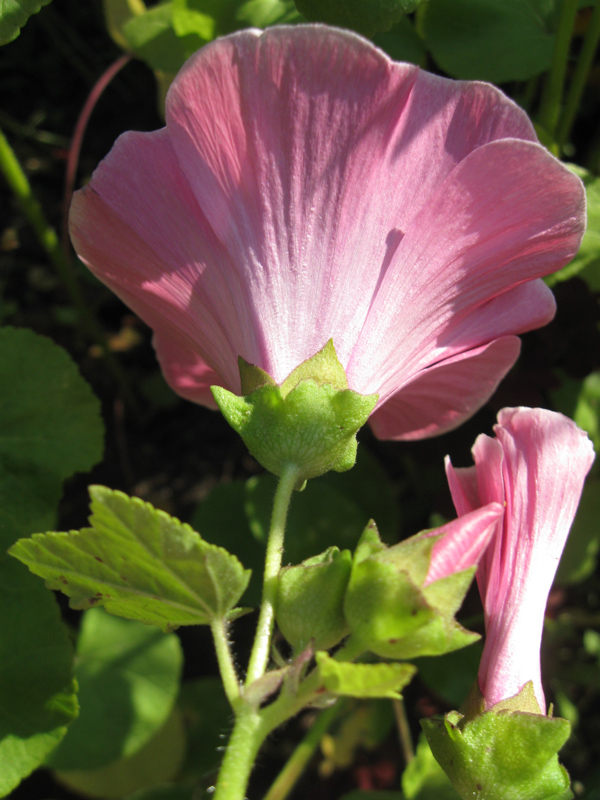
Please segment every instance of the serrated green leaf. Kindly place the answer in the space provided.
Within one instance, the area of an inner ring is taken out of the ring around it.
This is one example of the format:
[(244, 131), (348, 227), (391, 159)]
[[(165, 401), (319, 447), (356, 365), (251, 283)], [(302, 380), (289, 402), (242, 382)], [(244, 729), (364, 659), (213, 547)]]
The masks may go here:
[(2, 634), (0, 640), (0, 796), (4, 797), (38, 766), (65, 735), (68, 726), (77, 715), (78, 708), (72, 668), (73, 651), (55, 599), (34, 576), (30, 574), (19, 564), (3, 556), (0, 560), (0, 617), (2, 621)]
[(59, 589), (70, 597), (72, 607), (81, 609), (103, 604), (112, 614), (157, 625), (164, 630), (187, 624), (209, 624), (213, 619), (225, 616), (235, 605), (245, 590), (250, 577), (236, 557), (221, 548), (207, 543), (191, 527), (139, 500), (103, 487), (91, 487), (91, 527), (77, 532), (37, 534), (14, 545), (9, 553), (25, 563), (32, 571), (45, 579), (49, 587)]
[(278, 24), (291, 24), (303, 21), (302, 17), (297, 10), (293, 0), (247, 0), (239, 6), (236, 15), (236, 19), (248, 26), (262, 28)]
[(579, 251), (573, 260), (559, 271), (547, 277), (544, 281), (550, 286), (569, 279), (579, 274), (586, 282), (592, 291), (600, 291), (600, 178), (581, 167), (574, 164), (567, 164), (570, 170), (580, 178), (585, 186), (587, 202), (587, 227)]
[(51, 0), (0, 0), (0, 45), (6, 44), (12, 41), (18, 37), (20, 30), (25, 24), (30, 16), (40, 11), (43, 6), (48, 5)]
[(357, 664), (337, 661), (324, 652), (316, 652), (316, 659), (319, 676), (327, 690), (340, 696), (363, 698), (386, 698), (397, 699), (401, 696), (399, 692), (408, 684), (416, 672), (416, 668), (410, 664)]
[(388, 31), (404, 14), (413, 12), (422, 0), (370, 0), (369, 4), (361, 0), (296, 0), (297, 9), (310, 21), (322, 22), (357, 31), (366, 36), (373, 36), (376, 32)]
[(518, 80), (526, 80), (547, 70), (552, 60), (556, 27), (557, 0), (429, 0), (424, 21), (425, 42), (439, 66), (453, 78), (486, 80), (496, 83)]
[(100, 609), (92, 609), (84, 615), (77, 643), (76, 676), (79, 685), (80, 715), (59, 746), (51, 755), (47, 763), (56, 770), (95, 770), (120, 759), (130, 757), (140, 750), (167, 721), (177, 698), (183, 659), (182, 650), (176, 635), (162, 633), (143, 624), (113, 617)]
[[(91, 770), (79, 770), (55, 773), (56, 779), (76, 794), (101, 800), (119, 800), (133, 792), (137, 792), (175, 778), (184, 756), (186, 745), (186, 734), (180, 713), (175, 709), (165, 723), (145, 745), (133, 755), (113, 762), (102, 768)], [(178, 796), (177, 791), (169, 795), (169, 800), (175, 800)]]

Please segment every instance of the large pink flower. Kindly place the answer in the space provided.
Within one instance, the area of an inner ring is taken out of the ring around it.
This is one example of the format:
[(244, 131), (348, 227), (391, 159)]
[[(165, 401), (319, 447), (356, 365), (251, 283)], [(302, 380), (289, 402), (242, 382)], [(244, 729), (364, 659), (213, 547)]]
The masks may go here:
[(584, 226), (584, 195), (581, 183), (539, 144), (526, 114), (491, 85), (450, 81), (393, 61), (359, 36), (322, 26), (297, 26), (240, 32), (204, 47), (185, 64), (168, 93), (165, 128), (154, 133), (125, 133), (73, 201), (70, 222), (73, 242), (83, 261), (154, 329), (154, 342), (165, 376), (176, 392), (191, 400), (211, 406), (210, 385), (220, 385), (239, 394), (238, 356), (261, 367), (279, 382), (332, 339), (353, 391), (379, 394), (379, 405), (370, 421), (381, 438), (413, 439), (453, 428), (483, 404), (519, 355), (517, 334), (546, 324), (554, 314), (554, 298), (539, 278), (568, 263), (578, 249)]
[(487, 708), (518, 693), (528, 681), (533, 681), (535, 694), (542, 712), (545, 708), (540, 669), (540, 648), (546, 602), (580, 497), (585, 477), (594, 459), (593, 448), (586, 434), (564, 415), (542, 409), (514, 408), (499, 412), (495, 439), (482, 435), (477, 438), (473, 450), (475, 467), (455, 470), (447, 459), (447, 474), (457, 514), (463, 515), (496, 500), (505, 506), (504, 513), (494, 537), (479, 564), (477, 579), (484, 606), (486, 639), (479, 671), (479, 684)]

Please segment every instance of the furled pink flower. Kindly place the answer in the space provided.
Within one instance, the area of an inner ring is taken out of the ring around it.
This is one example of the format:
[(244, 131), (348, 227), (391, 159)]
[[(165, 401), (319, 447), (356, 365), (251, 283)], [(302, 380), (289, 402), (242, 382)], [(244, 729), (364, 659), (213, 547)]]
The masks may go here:
[(578, 249), (584, 227), (585, 203), (581, 182), (538, 144), (527, 115), (491, 85), (447, 80), (391, 60), (361, 37), (321, 25), (240, 31), (204, 47), (185, 64), (167, 95), (165, 128), (152, 133), (125, 133), (73, 201), (70, 220), (72, 240), (82, 260), (154, 329), (154, 344), (167, 381), (180, 395), (211, 406), (210, 384), (240, 393), (238, 356), (268, 372), (278, 383), (332, 339), (353, 391), (379, 394), (379, 404), (370, 421), (382, 438), (412, 439), (452, 429), (484, 403), (519, 355), (517, 334), (548, 323), (555, 311), (552, 295), (539, 278), (568, 263)]
[(477, 438), (473, 450), (475, 467), (455, 470), (447, 459), (447, 474), (457, 514), (463, 515), (492, 501), (503, 503), (505, 510), (495, 534), (479, 565), (477, 579), (484, 606), (486, 639), (479, 671), (479, 685), (487, 708), (519, 692), (531, 680), (541, 710), (546, 709), (540, 671), (540, 648), (546, 602), (580, 497), (585, 477), (594, 459), (593, 448), (586, 434), (564, 415), (542, 409), (514, 408), (499, 412), (495, 439), (482, 435)]

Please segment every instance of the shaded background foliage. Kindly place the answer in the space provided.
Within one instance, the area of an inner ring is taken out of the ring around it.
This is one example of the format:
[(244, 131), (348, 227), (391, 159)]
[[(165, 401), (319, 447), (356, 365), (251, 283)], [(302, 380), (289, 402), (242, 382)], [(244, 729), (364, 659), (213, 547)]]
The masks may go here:
[[(21, 16), (2, 21), (1, 35), (8, 40), (27, 21), (20, 35), (0, 51), (0, 81), (4, 90), (0, 122), (52, 227), (62, 230), (64, 177), (73, 132), (82, 108), (98, 77), (127, 50), (134, 55), (99, 98), (83, 141), (77, 183), (83, 183), (122, 131), (160, 128), (161, 96), (183, 60), (209, 39), (241, 27), (313, 19), (349, 26), (371, 37), (391, 55), (456, 78), (483, 79), (497, 83), (532, 114), (543, 142), (579, 165), (588, 191), (590, 226), (580, 256), (552, 281), (558, 305), (557, 318), (547, 327), (523, 337), (523, 356), (488, 405), (458, 431), (422, 443), (379, 443), (366, 428), (360, 434), (362, 456), (353, 472), (322, 478), (294, 501), (287, 558), (293, 563), (321, 551), (324, 543), (352, 547), (368, 517), (375, 517), (389, 543), (454, 515), (441, 464), (447, 452), (458, 466), (470, 463), (469, 449), (479, 432), (490, 432), (497, 409), (512, 405), (544, 406), (565, 412), (586, 429), (600, 447), (600, 125), (600, 65), (597, 58), (586, 76), (575, 122), (565, 136), (550, 99), (549, 75), (566, 6), (573, 8), (574, 34), (566, 64), (567, 86), (573, 85), (594, 17), (594, 3), (562, 3), (557, 0), (392, 0), (357, 1), (275, 0), (180, 0), (158, 4), (130, 2), (55, 0), (13, 4)], [(87, 303), (126, 376), (127, 386), (117, 383), (99, 346), (82, 326), (70, 296), (17, 202), (3, 191), (0, 218), (0, 322), (0, 338), (1, 400), (21, 404), (5, 388), (19, 382), (16, 336), (32, 337), (43, 352), (37, 361), (29, 348), (22, 351), (21, 368), (38, 380), (39, 417), (53, 426), (45, 393), (54, 391), (55, 354), (24, 328), (47, 337), (67, 350), (99, 399), (106, 432), (101, 462), (97, 409), (81, 387), (88, 429), (71, 448), (79, 453), (70, 471), (33, 458), (21, 469), (0, 445), (0, 496), (12, 538), (56, 525), (60, 531), (83, 526), (88, 512), (87, 484), (100, 483), (142, 498), (196, 526), (206, 538), (237, 553), (246, 567), (259, 567), (272, 486), (220, 415), (176, 398), (159, 374), (146, 327), (74, 259), (71, 267)], [(11, 793), (15, 800), (81, 797), (190, 798), (195, 785), (210, 785), (224, 731), (230, 721), (218, 683), (209, 632), (201, 626), (166, 635), (109, 617), (99, 609), (77, 614), (58, 601), (76, 651), (75, 675), (79, 682), (80, 716), (46, 764)], [(600, 696), (600, 587), (596, 569), (600, 508), (597, 465), (588, 485), (550, 602), (544, 645), (544, 679), (558, 713), (572, 721), (574, 734), (562, 753), (579, 796), (600, 797), (600, 718), (593, 712)], [(297, 796), (309, 786), (314, 799), (346, 796), (346, 800), (456, 797), (422, 746), (399, 787), (403, 767), (390, 702), (348, 703), (326, 736)], [(71, 645), (43, 586), (22, 568), (24, 608), (41, 627), (38, 604), (44, 607), (44, 630), (57, 642), (56, 679), (35, 700), (34, 654), (23, 669), (23, 691), (34, 696), (30, 725), (39, 725), (23, 776), (44, 760), (75, 714)], [(421, 660), (418, 677), (403, 693), (413, 736), (418, 736), (418, 719), (460, 705), (477, 671), (479, 652), (477, 646), (437, 659)], [(268, 742), (251, 789), (260, 797), (315, 716), (310, 711)], [(14, 622), (0, 658), (8, 660), (26, 632), (16, 613), (19, 597), (7, 591), (1, 614)], [(241, 664), (254, 624), (252, 615), (235, 623)], [(462, 612), (472, 628), (482, 629), (480, 602), (472, 592)], [(0, 698), (12, 704), (10, 675), (0, 669)], [(0, 565), (4, 588), (13, 586), (12, 563), (4, 555)], [(258, 591), (256, 575), (242, 602), (254, 606)], [(35, 472), (33, 500), (23, 492), (28, 470)], [(12, 747), (23, 731), (8, 731), (2, 745)], [(101, 707), (120, 710), (104, 716), (93, 706), (102, 697)], [(51, 697), (51, 719), (38, 714)], [(12, 523), (25, 506), (33, 517)], [(171, 781), (164, 793), (147, 787)], [(96, 441), (85, 455), (85, 436)], [(18, 510), (9, 518), (11, 497)]]

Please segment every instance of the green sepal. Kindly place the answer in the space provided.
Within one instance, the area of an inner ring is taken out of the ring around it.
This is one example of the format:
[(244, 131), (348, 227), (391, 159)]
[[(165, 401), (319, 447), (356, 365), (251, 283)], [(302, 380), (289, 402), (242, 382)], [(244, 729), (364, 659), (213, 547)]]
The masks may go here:
[(314, 650), (327, 650), (339, 643), (349, 631), (343, 612), (343, 601), (351, 570), (352, 556), (349, 550), (340, 551), (337, 547), (330, 547), (324, 553), (306, 560), (299, 565), (284, 568), (279, 576), (276, 606), (276, 620), (280, 631), (296, 652), (301, 652), (311, 642)]
[(425, 586), (433, 547), (439, 537), (425, 531), (387, 549), (379, 539), (376, 528), (371, 524), (364, 532), (355, 553), (351, 576), (345, 598), (344, 611), (355, 645), (360, 643), (364, 649), (386, 658), (401, 659), (443, 654), (468, 645), (479, 639), (479, 635), (466, 630), (453, 619), (472, 581), (476, 569), (472, 568), (451, 575)]
[(315, 656), (319, 677), (326, 689), (335, 695), (362, 698), (384, 698), (399, 699), (401, 689), (408, 684), (416, 672), (416, 667), (410, 664), (355, 664), (347, 662), (339, 662), (324, 652), (317, 652)]
[(519, 706), (530, 706), (532, 686), (526, 687), (519, 694), (470, 719), (455, 711), (447, 713), (443, 720), (428, 719), (420, 722), (435, 757), (448, 776), (459, 795), (466, 800), (569, 800), (573, 797), (567, 772), (559, 763), (557, 754), (570, 735), (570, 725), (567, 720), (514, 709)]
[(107, 611), (116, 615), (156, 625), (166, 631), (188, 624), (207, 624), (230, 613), (246, 588), (250, 577), (237, 558), (222, 548), (205, 542), (191, 527), (140, 500), (100, 486), (90, 487), (91, 507), (90, 528), (68, 533), (50, 532), (19, 540), (9, 553), (27, 565), (32, 572), (44, 578), (49, 588), (59, 589), (70, 597), (70, 607), (81, 609), (104, 605)]
[(365, 423), (376, 405), (377, 395), (364, 396), (347, 389), (346, 376), (330, 340), (320, 352), (297, 367), (280, 386), (276, 385), (263, 370), (241, 361), (240, 370), (244, 389), (258, 386), (246, 396), (240, 397), (220, 387), (212, 387), (213, 396), (227, 421), (242, 437), (251, 454), (269, 471), (276, 475), (281, 475), (285, 465), (294, 464), (301, 468), (298, 488), (308, 479), (332, 470), (342, 472), (352, 468), (356, 459), (356, 433)]

